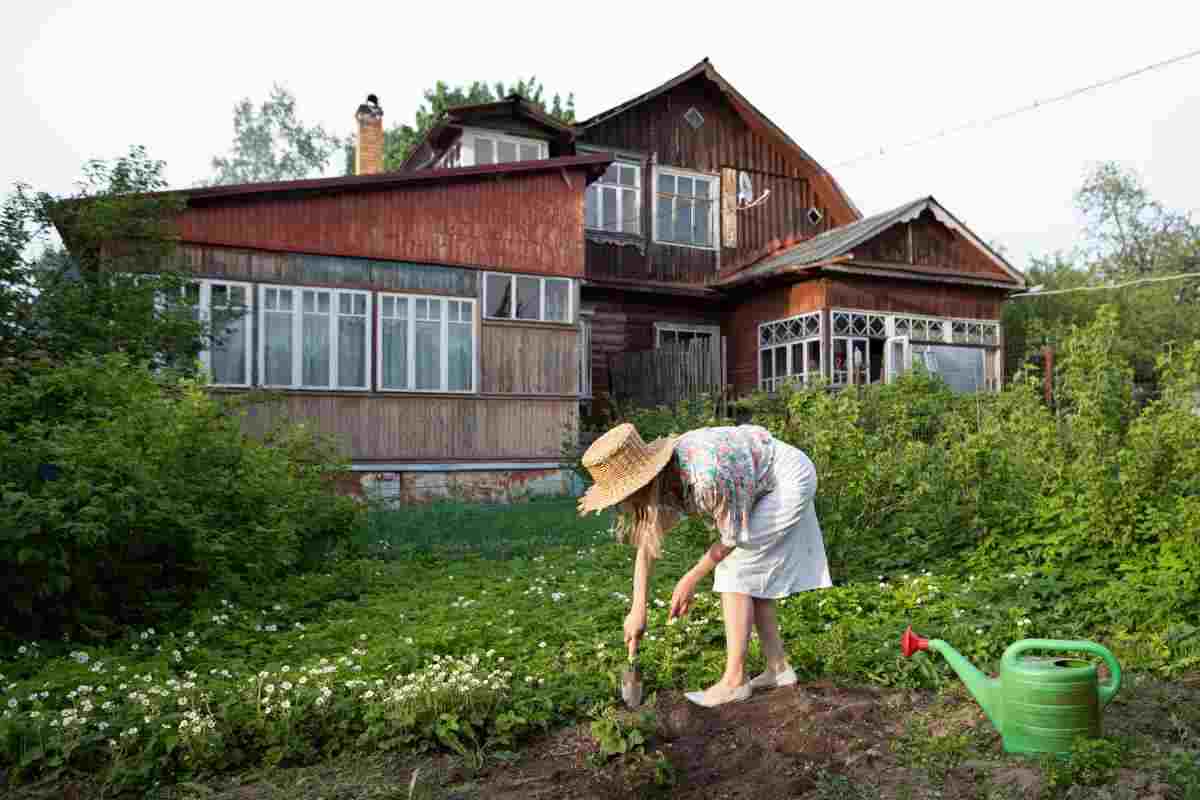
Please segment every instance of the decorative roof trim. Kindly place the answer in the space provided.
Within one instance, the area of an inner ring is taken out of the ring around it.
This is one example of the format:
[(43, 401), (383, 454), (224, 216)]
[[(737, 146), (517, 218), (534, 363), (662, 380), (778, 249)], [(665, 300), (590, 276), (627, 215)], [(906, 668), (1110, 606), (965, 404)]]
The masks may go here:
[[(905, 204), (897, 208), (830, 230), (792, 246), (720, 281), (716, 285), (721, 288), (732, 287), (757, 278), (765, 278), (846, 256), (856, 247), (895, 225), (914, 220), (928, 209), (937, 220), (961, 235), (982, 252), (1020, 288), (1025, 286), (1025, 276), (998, 253), (980, 239), (930, 195)], [(953, 274), (940, 272), (949, 278), (966, 279)], [(903, 271), (903, 265), (897, 265), (892, 268)]]

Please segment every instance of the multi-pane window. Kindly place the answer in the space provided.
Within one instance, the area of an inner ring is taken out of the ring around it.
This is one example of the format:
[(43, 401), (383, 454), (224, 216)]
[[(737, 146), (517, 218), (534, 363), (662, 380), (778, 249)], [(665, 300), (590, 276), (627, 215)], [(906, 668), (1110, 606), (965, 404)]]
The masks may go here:
[(640, 233), (641, 192), (640, 167), (634, 164), (614, 162), (608, 168), (602, 177), (588, 187), (585, 197), (585, 223), (587, 228), (617, 233)]
[(546, 157), (545, 143), (535, 140), (529, 140), (489, 133), (485, 135), (477, 134), (473, 136), (474, 161), (475, 165), (493, 164), (542, 159)]
[(714, 326), (680, 325), (665, 323), (656, 323), (656, 348), (666, 347), (676, 345), (689, 345), (693, 342), (698, 341), (704, 342), (711, 347), (718, 338), (719, 334), (719, 328)]
[(709, 248), (714, 247), (716, 177), (659, 168), (656, 170), (655, 219), (654, 237), (655, 241)]
[(484, 316), (489, 318), (570, 323), (572, 319), (572, 304), (573, 282), (569, 279), (486, 273), (484, 283)]
[(782, 384), (791, 381), (803, 383), (822, 375), (821, 312), (814, 312), (789, 318), (764, 323), (759, 326), (760, 352), (759, 362), (760, 388), (767, 391), (774, 391)]
[(359, 291), (260, 285), (260, 306), (262, 317), (262, 330), (259, 343), (259, 358), (261, 381), (266, 387), (366, 390), (370, 388), (370, 360), (372, 327), (370, 323), (371, 293)]
[(394, 391), (426, 391), (475, 392), (476, 338), (474, 300), (387, 294), (379, 296), (380, 316), (380, 347), (378, 351), (379, 389)]
[(248, 283), (203, 280), (189, 283), (183, 288), (183, 296), (187, 305), (191, 306), (193, 319), (209, 324), (212, 340), (209, 348), (201, 352), (199, 357), (213, 384), (223, 386), (247, 386), (251, 385), (252, 287)]
[(832, 360), (831, 383), (837, 386), (892, 380), (916, 362), (929, 371), (942, 374), (954, 390), (998, 389), (1001, 375), (999, 363), (1000, 323), (993, 321), (882, 314), (874, 312), (834, 309), (831, 313), (832, 335)]

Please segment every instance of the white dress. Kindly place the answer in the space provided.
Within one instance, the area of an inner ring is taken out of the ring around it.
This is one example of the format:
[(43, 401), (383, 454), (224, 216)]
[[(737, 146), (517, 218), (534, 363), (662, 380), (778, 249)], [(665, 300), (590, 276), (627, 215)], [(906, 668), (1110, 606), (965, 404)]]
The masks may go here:
[(690, 511), (712, 517), (720, 533), (722, 543), (734, 549), (714, 570), (714, 591), (740, 593), (763, 599), (778, 599), (798, 592), (832, 586), (823, 538), (814, 507), (817, 477), (814, 465), (804, 452), (776, 439), (761, 425), (702, 428), (684, 434), (676, 444), (674, 458), (684, 490), (684, 503)]
[(817, 478), (815, 467), (804, 452), (778, 440), (774, 440), (774, 459), (771, 467), (775, 480), (774, 489), (760, 498), (753, 507), (748, 525), (738, 537), (736, 548), (715, 568), (714, 591), (740, 593), (763, 599), (778, 599), (800, 592), (832, 586), (823, 537), (814, 507)]

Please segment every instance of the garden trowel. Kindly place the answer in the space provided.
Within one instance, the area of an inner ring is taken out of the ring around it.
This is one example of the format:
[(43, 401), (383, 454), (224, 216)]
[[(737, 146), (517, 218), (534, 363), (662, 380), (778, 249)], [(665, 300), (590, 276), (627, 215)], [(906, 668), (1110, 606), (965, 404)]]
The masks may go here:
[(641, 705), (643, 694), (641, 676), (637, 668), (637, 653), (638, 643), (635, 639), (629, 642), (628, 667), (621, 675), (621, 692), (622, 698), (628, 708), (635, 708)]

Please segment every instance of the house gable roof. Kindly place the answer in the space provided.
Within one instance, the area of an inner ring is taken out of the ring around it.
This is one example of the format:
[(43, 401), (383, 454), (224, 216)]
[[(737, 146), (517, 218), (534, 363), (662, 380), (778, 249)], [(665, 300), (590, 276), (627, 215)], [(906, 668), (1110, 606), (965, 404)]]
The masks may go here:
[[(1024, 275), (964, 225), (931, 196), (925, 196), (895, 208), (834, 229), (799, 243), (715, 284), (721, 288), (730, 288), (752, 280), (769, 278), (790, 272), (827, 265), (834, 260), (850, 260), (854, 249), (874, 238), (895, 225), (915, 220), (928, 210), (939, 223), (960, 235), (983, 254), (1003, 275), (996, 274), (994, 283), (1020, 288), (1025, 285)], [(948, 275), (958, 274), (935, 268), (911, 268), (906, 265), (895, 265), (899, 268), (911, 272)]]
[(698, 64), (651, 90), (577, 124), (576, 131), (582, 132), (632, 108), (653, 99), (694, 78), (702, 77), (712, 83), (723, 93), (737, 113), (748, 126), (762, 132), (779, 143), (783, 152), (814, 170), (833, 195), (841, 201), (851, 217), (858, 219), (862, 217), (861, 212), (831, 174), (787, 134), (753, 105), (725, 79), (719, 74), (707, 57)]

